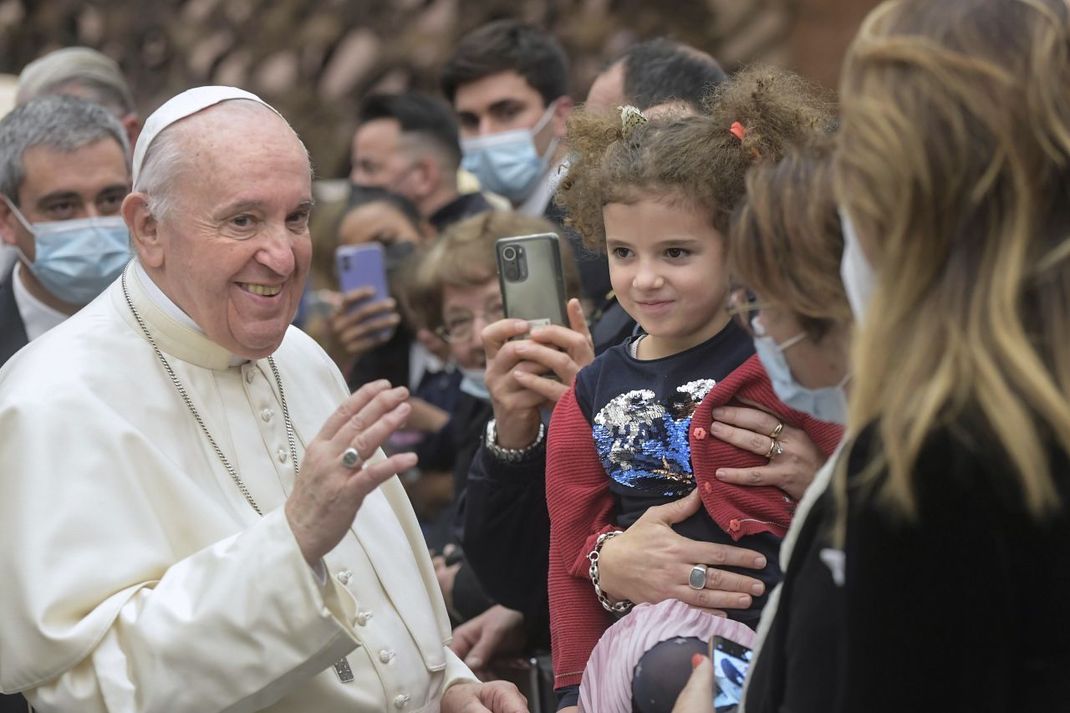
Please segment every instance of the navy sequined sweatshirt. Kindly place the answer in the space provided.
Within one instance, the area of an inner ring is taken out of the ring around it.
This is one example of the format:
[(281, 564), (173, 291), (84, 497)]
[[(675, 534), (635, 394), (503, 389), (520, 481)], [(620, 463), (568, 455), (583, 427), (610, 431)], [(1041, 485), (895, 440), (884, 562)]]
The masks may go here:
[[(621, 530), (630, 527), (648, 508), (676, 501), (690, 493), (695, 486), (689, 437), (692, 415), (711, 389), (754, 353), (751, 337), (733, 320), (714, 337), (684, 352), (655, 360), (642, 360), (632, 356), (635, 338), (612, 348), (578, 374), (575, 385), (577, 403), (592, 428), (592, 434), (614, 498), (616, 524)], [(771, 564), (764, 572), (740, 571), (763, 580), (769, 592), (782, 576), (777, 566), (780, 538), (770, 533), (751, 534), (736, 541), (717, 525), (705, 508), (700, 508), (696, 514), (673, 527), (678, 533), (693, 540), (738, 546), (763, 553)], [(757, 597), (749, 610), (728, 611), (729, 616), (755, 628), (765, 597)]]

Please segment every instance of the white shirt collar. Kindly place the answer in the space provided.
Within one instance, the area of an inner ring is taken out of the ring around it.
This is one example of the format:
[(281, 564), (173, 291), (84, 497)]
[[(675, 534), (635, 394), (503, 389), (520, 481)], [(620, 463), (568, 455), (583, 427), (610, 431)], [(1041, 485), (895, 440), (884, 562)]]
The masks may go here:
[(560, 182), (567, 172), (568, 164), (568, 154), (547, 170), (533, 192), (517, 209), (520, 213), (533, 216), (543, 216)]
[[(156, 314), (141, 305), (143, 316), (153, 329), (155, 337), (164, 351), (201, 366), (217, 369), (244, 364), (250, 360), (234, 354), (210, 340), (197, 323), (164, 293), (135, 258), (131, 267), (135, 278), (131, 282), (134, 302), (146, 302), (157, 310)], [(195, 336), (191, 340), (190, 333)]]
[(11, 276), (15, 301), (28, 338), (30, 342), (65, 321), (68, 315), (47, 305), (29, 292), (23, 283), (20, 275), (23, 268), (22, 263), (17, 263)]

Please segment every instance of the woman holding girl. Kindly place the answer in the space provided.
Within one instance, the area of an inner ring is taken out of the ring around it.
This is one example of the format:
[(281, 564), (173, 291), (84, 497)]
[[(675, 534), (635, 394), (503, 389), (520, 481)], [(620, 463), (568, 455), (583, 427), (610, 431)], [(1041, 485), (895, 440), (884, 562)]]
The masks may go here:
[[(743, 176), (752, 163), (777, 159), (790, 144), (828, 131), (830, 120), (824, 101), (796, 77), (776, 70), (756, 69), (739, 74), (713, 97), (709, 116), (647, 118), (627, 110), (622, 121), (581, 113), (570, 124), (572, 163), (559, 195), (573, 223), (590, 245), (602, 245), (609, 253), (611, 278), (618, 301), (641, 326), (643, 334), (606, 352), (582, 371), (555, 410), (548, 447), (547, 496), (551, 522), (550, 598), (556, 686), (566, 707), (572, 703), (595, 642), (632, 603), (622, 600), (638, 588), (618, 588), (611, 549), (626, 553), (626, 529), (640, 526), (644, 513), (668, 504), (679, 510), (675, 530), (695, 541), (695, 560), (684, 566), (670, 556), (644, 574), (685, 595), (699, 589), (701, 609), (640, 607), (628, 619), (628, 643), (649, 675), (634, 677), (623, 657), (602, 657), (580, 693), (586, 711), (669, 710), (678, 688), (656, 671), (672, 671), (672, 659), (704, 643), (719, 625), (737, 637), (747, 638), (748, 627), (716, 618), (709, 611), (735, 606), (732, 617), (755, 625), (766, 589), (780, 578), (776, 550), (794, 511), (795, 499), (774, 487), (740, 487), (728, 482), (724, 469), (751, 467), (781, 454), (780, 440), (805, 432), (827, 456), (839, 440), (840, 429), (782, 405), (754, 355), (751, 339), (726, 310), (728, 287), (723, 238), (730, 214), (744, 191)], [(758, 405), (770, 415), (762, 456), (717, 439), (712, 410), (732, 404)], [(748, 592), (725, 602), (714, 594), (726, 580), (749, 581)], [(702, 548), (705, 543), (734, 544), (740, 547), (726, 559)], [(709, 564), (757, 567), (757, 580), (729, 569), (707, 569)], [(657, 651), (660, 642), (681, 637), (690, 641)], [(675, 620), (673, 632), (661, 624)], [(638, 601), (660, 602), (665, 596)]]

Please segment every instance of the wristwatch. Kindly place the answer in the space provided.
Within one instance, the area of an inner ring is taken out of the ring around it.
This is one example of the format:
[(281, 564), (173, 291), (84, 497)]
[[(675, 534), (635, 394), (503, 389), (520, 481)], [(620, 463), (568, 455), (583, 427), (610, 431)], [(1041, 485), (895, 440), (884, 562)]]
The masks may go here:
[(509, 463), (521, 463), (543, 448), (545, 436), (545, 425), (540, 422), (537, 436), (531, 444), (521, 449), (502, 448), (497, 442), (496, 419), (491, 419), (487, 424), (485, 434), (485, 446), (492, 456), (501, 461)]

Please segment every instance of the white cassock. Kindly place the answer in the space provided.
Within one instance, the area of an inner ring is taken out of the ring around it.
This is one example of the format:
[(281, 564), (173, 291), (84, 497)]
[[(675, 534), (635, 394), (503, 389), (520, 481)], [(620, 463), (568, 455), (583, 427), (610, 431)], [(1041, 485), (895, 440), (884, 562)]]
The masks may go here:
[[(274, 378), (266, 359), (241, 363), (177, 316), (174, 307), (134, 265), (126, 277), (133, 301), (224, 453), (238, 471), (265, 515), (257, 516), (228, 475), (132, 317), (118, 281), (78, 314), (33, 342), (0, 370), (0, 690), (25, 692), (39, 712), (228, 711), (328, 712), (438, 711), (441, 694), (451, 683), (475, 678), (447, 648), (449, 622), (419, 527), (397, 477), (366, 498), (350, 531), (324, 561), (329, 577), (321, 581), (303, 558), (282, 511), (295, 476)], [(336, 367), (311, 338), (291, 327), (275, 356), (296, 433), (298, 457), (348, 392)], [(344, 684), (332, 665), (345, 656), (356, 680)]]

